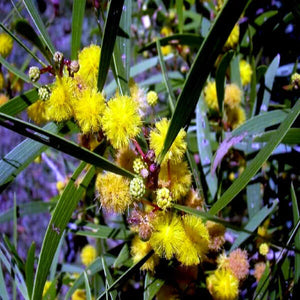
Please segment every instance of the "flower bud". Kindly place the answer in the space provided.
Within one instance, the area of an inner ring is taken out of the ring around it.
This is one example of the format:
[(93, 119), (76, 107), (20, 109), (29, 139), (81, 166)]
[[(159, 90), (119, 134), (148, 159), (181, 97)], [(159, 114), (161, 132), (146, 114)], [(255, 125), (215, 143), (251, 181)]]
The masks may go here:
[(154, 106), (156, 105), (158, 100), (158, 96), (156, 92), (154, 91), (149, 91), (147, 94), (147, 101), (150, 106)]
[(56, 64), (60, 64), (62, 61), (64, 57), (63, 53), (62, 53), (58, 51), (56, 51), (53, 56), (53, 60)]
[(145, 168), (146, 168), (146, 164), (143, 162), (141, 158), (136, 158), (133, 162), (133, 169), (136, 174), (140, 174), (140, 171)]
[(130, 193), (133, 198), (138, 199), (142, 197), (145, 193), (145, 186), (143, 181), (142, 178), (138, 177), (135, 177), (135, 178), (131, 180), (130, 185)]
[(70, 69), (71, 73), (73, 74), (78, 72), (80, 68), (78, 61), (74, 60), (72, 62), (71, 60)]
[(157, 190), (157, 196), (156, 200), (157, 202), (157, 206), (161, 208), (161, 209), (165, 211), (168, 208), (172, 206), (172, 202), (173, 202), (170, 192), (171, 191), (167, 188), (162, 188)]
[(28, 72), (30, 80), (33, 82), (35, 82), (39, 80), (40, 76), (40, 69), (38, 67), (32, 66), (34, 67), (30, 67), (29, 72)]
[(38, 92), (39, 98), (43, 101), (45, 101), (49, 99), (51, 94), (50, 89), (46, 86), (42, 86), (44, 87), (40, 87), (38, 90)]

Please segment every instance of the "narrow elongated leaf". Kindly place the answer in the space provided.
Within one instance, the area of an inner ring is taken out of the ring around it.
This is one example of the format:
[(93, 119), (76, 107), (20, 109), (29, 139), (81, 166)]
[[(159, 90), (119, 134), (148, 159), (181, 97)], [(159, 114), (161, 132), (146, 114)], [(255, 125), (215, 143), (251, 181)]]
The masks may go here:
[(2, 270), (1, 261), (0, 259), (0, 294), (3, 300), (9, 300), (9, 298), (7, 290), (5, 284), (5, 282)]
[(40, 85), (37, 83), (32, 83), (28, 76), (24, 73), (12, 65), (7, 62), (1, 55), (0, 58), (0, 63), (8, 70), (15, 75), (21, 79), (25, 82), (33, 84), (34, 86), (38, 88)]
[(35, 53), (28, 48), (22, 41), (7, 28), (0, 22), (0, 27), (16, 41), (23, 49), (27, 52), (38, 62), (43, 66), (46, 67), (46, 64), (37, 57)]
[(74, 157), (96, 166), (115, 173), (121, 175), (126, 176), (131, 178), (135, 176), (128, 171), (119, 167), (106, 159), (97, 154), (79, 146), (75, 143), (68, 140), (27, 122), (22, 121), (2, 113), (0, 113), (0, 125), (32, 139), (70, 155)]
[(269, 263), (267, 262), (265, 270), (260, 279), (258, 283), (257, 287), (255, 291), (254, 299), (260, 299), (258, 300), (264, 299), (268, 299), (268, 292), (267, 290), (269, 285), (270, 279), (270, 272)]
[(249, 219), (252, 219), (256, 213), (258, 213), (261, 208), (262, 204), (261, 185), (260, 183), (249, 184), (247, 187), (247, 204)]
[(176, 0), (176, 6), (178, 21), (178, 28), (180, 33), (184, 32), (183, 31), (183, 26), (184, 22), (183, 17), (183, 0)]
[(111, 0), (108, 11), (108, 15), (105, 24), (104, 29), (104, 33), (101, 48), (101, 52), (99, 64), (98, 85), (98, 91), (102, 91), (105, 83), (109, 68), (110, 63), (112, 56), (116, 38), (119, 26), (124, 0)]
[(86, 300), (92, 300), (91, 291), (89, 282), (88, 277), (86, 272), (84, 272), (85, 287), (86, 295)]
[[(254, 232), (263, 221), (265, 219), (270, 215), (278, 204), (280, 202), (277, 200), (275, 200), (272, 205), (271, 207), (266, 206), (264, 207), (260, 210), (252, 217), (244, 228), (245, 229), (251, 232)], [(241, 232), (231, 247), (230, 251), (231, 251), (235, 249), (241, 245), (250, 235), (244, 232)]]
[(135, 264), (130, 268), (122, 275), (111, 285), (107, 288), (105, 292), (100, 295), (101, 296), (96, 299), (98, 300), (102, 299), (106, 294), (117, 287), (130, 278), (130, 276), (138, 270), (153, 254), (154, 252), (152, 249), (148, 254), (143, 257), (140, 261)]
[[(102, 262), (100, 257), (99, 257), (92, 263), (86, 268), (85, 272), (89, 274), (91, 276), (97, 273), (102, 270), (103, 270)], [(83, 271), (79, 276), (74, 282), (66, 294), (65, 299), (65, 300), (69, 300), (71, 296), (75, 291), (77, 289), (84, 283), (84, 276)], [(115, 258), (111, 256), (108, 255), (104, 255), (107, 265), (109, 268), (114, 262)]]
[(54, 281), (56, 274), (59, 258), (59, 257), (64, 240), (64, 238), (65, 234), (63, 233), (60, 240), (54, 256), (52, 262), (50, 269), (50, 274), (49, 279), (50, 281)]
[(129, 240), (129, 239), (132, 234), (131, 232), (123, 229), (112, 228), (104, 225), (98, 225), (98, 227), (93, 229), (93, 231), (86, 231), (80, 230), (76, 232), (75, 233), (75, 234), (83, 236), (87, 236), (96, 238), (105, 239), (109, 238), (117, 240)]
[(27, 20), (21, 19), (22, 20), (18, 20), (15, 24), (15, 30), (26, 39), (41, 51), (41, 52), (51, 65), (52, 61), (52, 57), (51, 53), (47, 47), (44, 44), (40, 37), (36, 33), (29, 23), (28, 24)]
[(260, 150), (260, 151), (247, 167), (237, 180), (235, 180), (231, 186), (227, 190), (213, 206), (210, 210), (210, 214), (215, 214), (219, 212), (223, 208), (231, 202), (234, 198), (247, 184), (251, 179), (257, 172), (279, 144), (299, 114), (300, 110), (300, 101), (298, 100), (290, 112), (273, 135), (264, 148)]
[(130, 251), (129, 247), (127, 243), (125, 243), (116, 259), (113, 265), (114, 268), (120, 268), (124, 263), (130, 259), (131, 255), (130, 256)]
[[(297, 199), (295, 191), (293, 184), (291, 184), (291, 196), (292, 200), (293, 216), (293, 221), (295, 227), (299, 219), (300, 215)], [(294, 283), (296, 287), (299, 282), (300, 276), (300, 255), (299, 253), (295, 253), (295, 270)], [(300, 250), (300, 231), (299, 229), (295, 236), (295, 248), (299, 250)]]
[(163, 286), (165, 282), (164, 280), (151, 275), (148, 271), (145, 277), (144, 290), (143, 299), (146, 300), (152, 300), (159, 291), (162, 286)]
[(53, 57), (55, 50), (55, 48), (52, 42), (44, 24), (41, 18), (39, 13), (36, 8), (32, 0), (23, 0), (24, 3), (26, 8), (32, 19), (36, 27), (39, 32), (42, 39), (46, 47), (48, 48), (52, 55)]
[(91, 166), (77, 188), (75, 182), (86, 166), (86, 163), (81, 163), (74, 173), (62, 194), (55, 208), (48, 226), (42, 246), (35, 277), (32, 300), (37, 300), (41, 299), (43, 289), (50, 267), (63, 233), (71, 217), (71, 216), (84, 192), (95, 174), (95, 169)]
[(268, 69), (265, 75), (265, 87), (262, 104), (259, 111), (264, 112), (268, 110), (269, 103), (271, 95), (271, 93), (273, 85), (277, 70), (279, 66), (280, 59), (280, 55), (278, 54), (273, 60), (268, 68)]
[(72, 17), (72, 23), (71, 44), (71, 58), (72, 60), (76, 60), (78, 55), (78, 52), (80, 48), (81, 42), (82, 27), (84, 16), (86, 0), (74, 0), (73, 2)]
[(31, 298), (33, 288), (34, 276), (34, 266), (35, 250), (36, 246), (34, 242), (32, 242), (31, 246), (28, 251), (25, 267), (25, 275), (27, 288), (29, 297)]
[[(104, 256), (101, 257), (102, 260), (102, 264), (106, 280), (106, 281), (109, 287), (110, 286), (113, 284), (113, 279), (110, 272), (106, 262)], [(117, 297), (117, 291), (115, 291), (111, 290), (110, 292), (109, 290), (109, 293), (111, 297), (112, 300), (115, 300)]]
[[(289, 145), (295, 145), (300, 144), (300, 129), (298, 128), (290, 128), (285, 136), (282, 140), (281, 143)], [(269, 131), (257, 137), (255, 137), (253, 141), (256, 142), (265, 142), (269, 141), (272, 137), (275, 131), (276, 130), (271, 130), (273, 131)]]
[(176, 104), (175, 111), (172, 117), (165, 141), (163, 149), (158, 158), (159, 163), (163, 162), (164, 157), (177, 135), (181, 128), (185, 126), (189, 121), (198, 101), (202, 89), (209, 74), (231, 31), (244, 9), (248, 1), (249, 0), (229, 0), (224, 5), (208, 35), (202, 44), (194, 61), (183, 88)]
[(19, 113), (38, 100), (38, 94), (36, 89), (32, 89), (28, 91), (21, 95), (17, 96), (1, 106), (0, 107), (0, 112), (13, 116)]

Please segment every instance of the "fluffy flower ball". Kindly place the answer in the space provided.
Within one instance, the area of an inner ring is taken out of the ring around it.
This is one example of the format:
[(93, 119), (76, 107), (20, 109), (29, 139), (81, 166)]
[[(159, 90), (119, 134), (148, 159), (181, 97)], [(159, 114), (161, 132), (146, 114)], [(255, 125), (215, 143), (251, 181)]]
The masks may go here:
[(247, 61), (243, 60), (241, 60), (239, 65), (240, 67), (240, 73), (242, 85), (244, 86), (250, 83), (251, 79), (252, 71), (252, 69), (250, 65)]
[(224, 47), (227, 49), (229, 49), (234, 48), (237, 44), (239, 40), (239, 32), (240, 34), (239, 26), (237, 23), (234, 27), (227, 40)]
[(13, 47), (13, 40), (8, 34), (4, 33), (0, 33), (0, 55), (4, 57), (4, 58), (8, 56), (11, 52)]
[(225, 88), (224, 102), (225, 104), (226, 105), (232, 109), (233, 108), (237, 107), (241, 102), (242, 92), (240, 88), (235, 84), (227, 84)]
[(80, 289), (76, 289), (74, 293), (72, 295), (71, 300), (86, 300), (86, 294), (85, 290)]
[[(165, 118), (155, 124), (155, 128), (150, 133), (150, 148), (154, 150), (156, 156), (157, 158), (163, 149), (164, 144), (169, 125), (170, 122)], [(165, 156), (163, 163), (165, 163), (169, 160), (171, 160), (175, 163), (179, 163), (182, 159), (187, 147), (185, 140), (186, 132), (182, 128)]]
[(45, 123), (48, 121), (47, 108), (47, 102), (41, 100), (37, 100), (37, 101), (28, 107), (27, 110), (28, 117), (32, 120), (37, 124), (40, 124)]
[(212, 81), (208, 82), (204, 89), (204, 99), (209, 109), (217, 111), (219, 109), (217, 96), (216, 83), (215, 81)]
[(119, 149), (128, 146), (131, 138), (133, 138), (139, 133), (142, 124), (141, 119), (138, 113), (137, 109), (138, 109), (137, 105), (130, 97), (126, 96), (119, 96), (109, 101), (104, 113), (102, 121), (102, 129), (114, 148)]
[(248, 256), (247, 251), (246, 251), (239, 248), (230, 253), (229, 258), (229, 267), (233, 274), (240, 280), (242, 280), (246, 278), (249, 272), (249, 267)]
[(82, 250), (80, 255), (82, 263), (86, 266), (90, 265), (96, 258), (97, 256), (97, 252), (95, 248), (91, 245), (86, 245)]
[(240, 126), (246, 121), (246, 116), (245, 111), (241, 106), (237, 106), (232, 108), (227, 107), (226, 110), (227, 121), (230, 126), (234, 129)]
[(130, 195), (129, 186), (129, 181), (121, 176), (109, 172), (104, 174), (99, 174), (96, 181), (96, 187), (99, 193), (100, 202), (105, 209), (110, 212), (123, 213), (133, 201)]

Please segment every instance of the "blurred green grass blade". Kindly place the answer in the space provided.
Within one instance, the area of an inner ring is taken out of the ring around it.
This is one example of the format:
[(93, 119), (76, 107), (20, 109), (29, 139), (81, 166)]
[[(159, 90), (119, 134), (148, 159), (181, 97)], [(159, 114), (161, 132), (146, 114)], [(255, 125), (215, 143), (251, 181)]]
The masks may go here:
[(176, 0), (175, 3), (176, 3), (176, 7), (178, 22), (178, 29), (181, 34), (183, 31), (183, 26), (184, 22), (183, 17), (183, 0)]
[[(300, 215), (297, 199), (294, 187), (292, 182), (291, 187), (291, 196), (292, 200), (293, 216), (293, 221), (295, 227), (299, 219)], [(295, 267), (294, 284), (296, 287), (298, 283), (299, 285), (300, 273), (300, 255), (299, 253), (295, 253)], [(295, 236), (295, 248), (299, 250), (300, 250), (300, 231), (299, 229)]]
[(218, 183), (216, 174), (212, 174), (210, 170), (211, 170), (212, 159), (213, 159), (210, 134), (209, 123), (206, 115), (207, 109), (204, 103), (203, 95), (201, 96), (196, 109), (196, 126), (197, 142), (200, 159), (202, 168), (208, 187), (210, 193), (212, 198), (214, 198), (216, 194), (217, 190)]
[(176, 98), (169, 80), (166, 67), (165, 61), (164, 61), (159, 40), (156, 41), (156, 45), (157, 51), (162, 73), (164, 82), (167, 90), (169, 103), (170, 109), (173, 114), (175, 108)]
[(19, 20), (17, 20), (14, 26), (16, 32), (22, 36), (26, 39), (36, 47), (37, 47), (50, 64), (52, 63), (52, 55), (48, 48), (46, 47), (40, 37), (36, 33), (27, 20), (23, 19)]
[(261, 185), (260, 183), (253, 183), (255, 184), (251, 184), (247, 185), (247, 191), (246, 189), (247, 197), (247, 207), (248, 211), (249, 219), (252, 219), (256, 213), (258, 213), (261, 208), (262, 204)]
[[(158, 39), (161, 45), (161, 46), (172, 45), (186, 45), (194, 47), (200, 47), (204, 40), (201, 35), (197, 34), (189, 33), (183, 33), (181, 34), (175, 34), (165, 37), (160, 38)], [(142, 48), (137, 51), (140, 53), (146, 50), (148, 50), (152, 49), (156, 47), (156, 41), (155, 41), (148, 44)]]
[(41, 86), (37, 83), (32, 83), (28, 76), (26, 74), (15, 67), (7, 62), (0, 54), (0, 64), (1, 64), (9, 71), (21, 79), (25, 82), (29, 83), (38, 88)]
[[(242, 89), (242, 86), (240, 74), (240, 68), (239, 63), (240, 61), (239, 56), (236, 56), (231, 60), (230, 65), (230, 77), (231, 83), (235, 83), (237, 85)], [(243, 94), (242, 92), (242, 96), (243, 98)]]
[(273, 85), (277, 70), (279, 66), (280, 59), (280, 55), (278, 54), (273, 60), (269, 66), (265, 75), (265, 87), (262, 104), (260, 108), (260, 112), (264, 112), (268, 110), (268, 108), (271, 96), (271, 93)]
[(85, 286), (85, 290), (86, 300), (92, 300), (91, 291), (89, 282), (88, 277), (86, 272), (83, 272), (84, 276)]
[(249, 116), (252, 117), (254, 116), (256, 110), (257, 100), (257, 92), (256, 85), (257, 87), (256, 68), (255, 58), (253, 56), (251, 59), (251, 68), (253, 72), (252, 73), (250, 87), (250, 96), (249, 105), (250, 109)]
[(119, 268), (127, 261), (131, 258), (130, 251), (129, 247), (127, 243), (125, 243), (116, 259), (113, 265), (113, 268)]
[(19, 113), (38, 100), (38, 94), (36, 89), (34, 88), (20, 95), (15, 97), (6, 103), (1, 106), (0, 107), (0, 112), (3, 113), (14, 116), (15, 115)]
[(78, 52), (80, 50), (81, 44), (82, 26), (84, 17), (86, 0), (74, 0), (73, 2), (72, 17), (72, 22), (71, 43), (71, 59), (73, 60), (77, 60)]
[(279, 124), (280, 123), (285, 119), (288, 114), (289, 111), (278, 110), (274, 110), (274, 111), (267, 112), (263, 114), (258, 115), (248, 120), (243, 124), (239, 127), (232, 131), (232, 136), (239, 136), (246, 132), (248, 136), (249, 135), (258, 134), (262, 132), (268, 127)]
[(7, 28), (0, 22), (0, 27), (16, 41), (24, 50), (28, 53), (38, 62), (44, 67), (46, 67), (46, 64), (37, 57), (35, 53), (28, 48), (20, 39)]
[(83, 171), (87, 163), (82, 162), (73, 174), (62, 194), (56, 206), (49, 223), (47, 229), (40, 254), (34, 282), (34, 284), (32, 300), (37, 300), (41, 299), (43, 288), (55, 254), (63, 233), (78, 203), (90, 182), (95, 174), (95, 168), (90, 166), (84, 177), (78, 186), (75, 182)]
[(158, 158), (159, 163), (163, 162), (164, 157), (177, 135), (181, 128), (188, 124), (199, 98), (201, 91), (212, 68), (228, 37), (248, 2), (248, 0), (228, 0), (223, 7), (221, 11), (218, 15), (215, 22), (208, 35), (202, 44), (194, 61), (187, 78), (181, 93), (176, 104), (175, 111), (172, 117), (165, 141), (163, 149)]
[(260, 279), (257, 286), (253, 299), (260, 299), (258, 300), (264, 299), (268, 299), (268, 288), (270, 280), (270, 269), (269, 264), (267, 261), (265, 270)]
[(101, 48), (101, 52), (99, 64), (98, 83), (98, 91), (102, 91), (105, 83), (109, 68), (114, 48), (120, 20), (121, 17), (124, 0), (111, 0), (109, 6), (107, 18), (105, 22), (103, 38)]
[(223, 108), (224, 92), (224, 88), (226, 72), (229, 65), (234, 55), (234, 51), (232, 50), (230, 50), (224, 55), (217, 69), (216, 74), (216, 85), (217, 95), (219, 107), (220, 112), (222, 112)]
[(247, 167), (243, 173), (233, 183), (212, 207), (210, 210), (210, 214), (216, 214), (232, 201), (237, 194), (242, 190), (261, 167), (263, 163), (267, 160), (272, 153), (280, 143), (296, 119), (299, 114), (300, 110), (300, 100), (298, 100), (294, 106), (291, 111), (284, 120), (279, 127), (274, 133), (272, 138), (268, 142), (264, 148), (260, 150), (256, 156)]
[[(92, 276), (97, 273), (103, 270), (101, 259), (99, 256), (94, 262), (85, 269), (85, 272)], [(77, 288), (78, 289), (84, 282), (84, 278), (83, 271), (79, 276), (74, 282), (66, 294), (65, 299), (66, 300), (70, 299), (70, 298)], [(108, 267), (109, 267), (113, 265), (115, 258), (108, 255), (104, 255)]]
[(54, 281), (56, 274), (58, 264), (59, 260), (59, 258), (62, 246), (64, 241), (65, 235), (65, 233), (63, 233), (61, 237), (57, 248), (51, 264), (50, 271), (49, 279), (50, 281)]
[(123, 12), (121, 16), (120, 23), (120, 27), (119, 29), (123, 30), (127, 37), (125, 37), (117, 36), (117, 44), (121, 54), (121, 58), (122, 64), (124, 68), (125, 74), (125, 80), (129, 83), (130, 71), (131, 49), (131, 41), (130, 36), (132, 20), (132, 0), (125, 0), (124, 3), (123, 8)]
[(165, 282), (163, 279), (157, 278), (154, 276), (149, 273), (151, 272), (147, 272), (145, 277), (144, 286), (143, 300), (152, 300), (159, 291), (162, 286), (163, 286)]
[[(300, 144), (300, 129), (298, 128), (290, 128), (281, 142), (282, 144), (291, 145), (295, 145)], [(273, 135), (275, 131), (276, 130), (272, 130), (267, 132), (266, 132), (263, 134), (254, 138), (253, 142), (268, 142)]]
[[(103, 255), (101, 258), (102, 260), (102, 264), (106, 281), (109, 287), (110, 286), (113, 284), (113, 279), (110, 272), (105, 259)], [(117, 291), (112, 290), (110, 291), (109, 292), (110, 296), (112, 300), (114, 300), (116, 299), (118, 295)], [(107, 290), (106, 294), (108, 292)]]
[(44, 24), (41, 18), (39, 13), (36, 8), (32, 0), (23, 0), (24, 4), (36, 27), (39, 32), (42, 39), (46, 47), (48, 48), (52, 55), (53, 56), (55, 52), (55, 48), (52, 42)]
[[(252, 217), (244, 228), (245, 229), (251, 232), (254, 232), (260, 225), (274, 210), (280, 201), (276, 199), (270, 207), (266, 206), (265, 206), (260, 210)], [(239, 247), (250, 235), (245, 232), (240, 232), (240, 233), (235, 241), (231, 247), (230, 251), (231, 251)]]
[(7, 290), (5, 284), (5, 282), (2, 270), (1, 261), (0, 259), (0, 294), (2, 298), (2, 300), (9, 300), (9, 298)]
[(26, 284), (28, 292), (29, 298), (31, 298), (32, 294), (34, 278), (34, 265), (35, 253), (36, 245), (33, 241), (28, 251), (25, 266), (25, 272)]
[(132, 232), (127, 230), (115, 228), (113, 228), (103, 225), (98, 225), (97, 227), (95, 226), (92, 231), (82, 230), (76, 231), (75, 234), (83, 236), (98, 238), (102, 239), (106, 239), (108, 238), (116, 240), (129, 240), (131, 235), (132, 235)]
[[(40, 154), (47, 149), (47, 146), (37, 142), (33, 141), (30, 139), (26, 139), (19, 144), (4, 157), (0, 162), (0, 191), (2, 190), (23, 170)], [(59, 127), (53, 123), (49, 123), (43, 128), (48, 132), (58, 133)]]
[(103, 157), (97, 154), (77, 145), (77, 144), (55, 134), (43, 129), (39, 127), (12, 117), (2, 113), (0, 113), (0, 125), (39, 142), (72, 156), (79, 159), (108, 171), (114, 172), (114, 173), (132, 178), (134, 175), (128, 171), (119, 167)]
[(105, 292), (100, 295), (101, 296), (96, 299), (98, 300), (102, 299), (106, 294), (108, 292), (116, 288), (129, 279), (131, 275), (135, 273), (153, 254), (154, 252), (152, 249), (148, 254), (143, 257), (140, 261), (135, 264), (126, 271), (111, 285), (107, 288)]

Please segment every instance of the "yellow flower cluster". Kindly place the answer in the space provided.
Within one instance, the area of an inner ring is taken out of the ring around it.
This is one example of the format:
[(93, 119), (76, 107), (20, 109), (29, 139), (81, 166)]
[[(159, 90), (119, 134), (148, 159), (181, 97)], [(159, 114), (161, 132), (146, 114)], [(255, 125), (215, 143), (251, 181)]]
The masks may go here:
[(0, 55), (4, 57), (4, 58), (8, 56), (11, 52), (13, 47), (13, 40), (8, 34), (4, 33), (0, 33)]
[(83, 248), (80, 255), (82, 263), (86, 266), (90, 265), (96, 258), (97, 257), (97, 253), (96, 248), (89, 244), (84, 247)]

